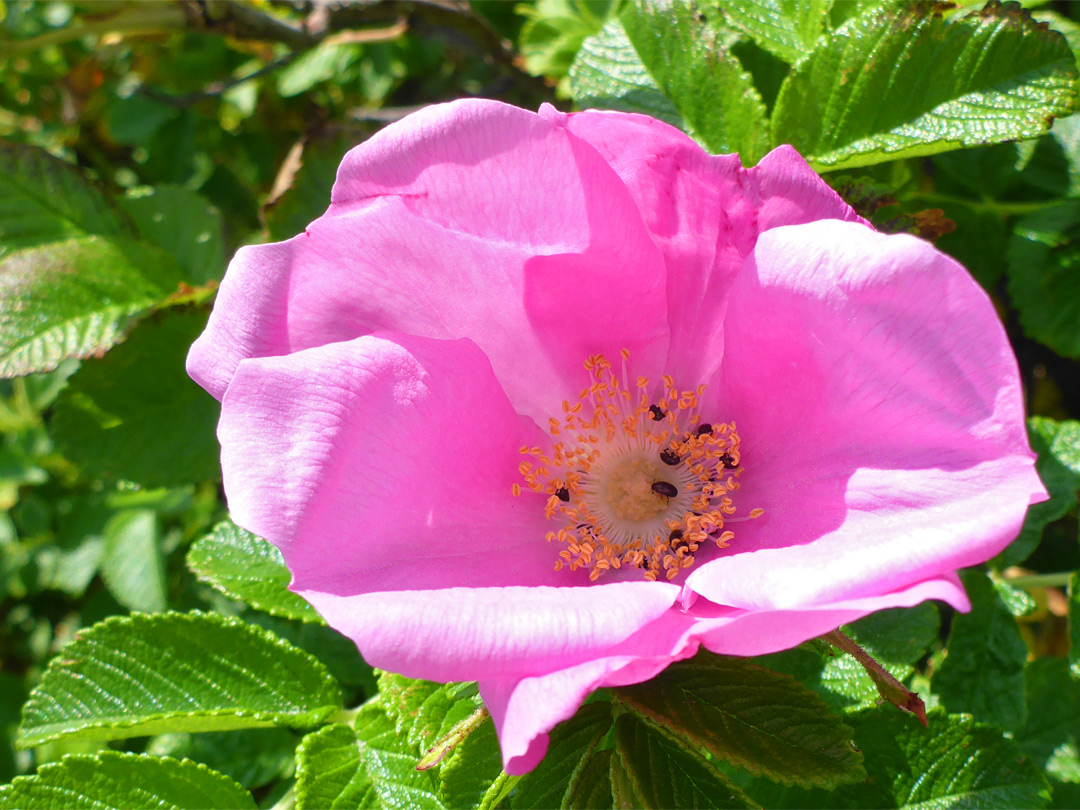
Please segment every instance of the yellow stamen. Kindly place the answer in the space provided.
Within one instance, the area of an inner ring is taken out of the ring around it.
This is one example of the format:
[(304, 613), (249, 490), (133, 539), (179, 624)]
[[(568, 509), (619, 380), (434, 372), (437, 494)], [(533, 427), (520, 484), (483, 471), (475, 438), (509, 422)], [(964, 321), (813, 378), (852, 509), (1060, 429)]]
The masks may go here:
[[(521, 447), (521, 454), (528, 457), (518, 468), (528, 488), (545, 495), (544, 517), (562, 523), (558, 531), (546, 533), (545, 539), (562, 544), (554, 568), (586, 569), (594, 582), (603, 572), (627, 566), (643, 569), (645, 579), (655, 581), (661, 573), (669, 580), (694, 564), (696, 551), (709, 539), (719, 548), (725, 548), (735, 536), (724, 524), (737, 510), (729, 494), (738, 488), (740, 455), (739, 436), (734, 423), (704, 424), (700, 410), (706, 386), (681, 391), (670, 376), (663, 376), (661, 396), (651, 402), (648, 392), (654, 389), (647, 377), (627, 375), (628, 350), (622, 350), (619, 377), (603, 355), (591, 355), (584, 363), (589, 381), (576, 402), (561, 402), (562, 417), (549, 419), (550, 435), (567, 437), (553, 445), (550, 456), (537, 447)], [(762, 509), (753, 509), (748, 518), (763, 515)], [(514, 496), (520, 495), (520, 485), (514, 484)]]

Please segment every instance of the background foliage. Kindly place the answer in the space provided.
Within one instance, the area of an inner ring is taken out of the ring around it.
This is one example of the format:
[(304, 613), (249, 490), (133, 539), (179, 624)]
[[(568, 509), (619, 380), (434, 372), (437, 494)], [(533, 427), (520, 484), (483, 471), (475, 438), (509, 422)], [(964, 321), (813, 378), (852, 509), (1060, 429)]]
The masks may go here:
[[(565, 0), (323, 4), (228, 0), (53, 2), (2, 1), (0, 13), (0, 731), (0, 808), (53, 807), (80, 801), (100, 807), (746, 807), (1080, 807), (1080, 240), (1080, 116), (1075, 116), (1080, 4), (755, 0), (733, 2)], [(375, 672), (287, 586), (288, 575), (275, 548), (228, 522), (221, 496), (214, 430), (218, 405), (183, 374), (185, 350), (203, 326), (228, 257), (242, 244), (291, 237), (325, 209), (337, 162), (348, 148), (419, 105), (465, 96), (495, 97), (522, 105), (595, 106), (647, 112), (685, 129), (713, 152), (737, 150), (750, 165), (777, 143), (793, 143), (843, 196), (882, 230), (918, 233), (964, 262), (994, 299), (1021, 364), (1040, 474), (1053, 497), (1031, 509), (1021, 535), (996, 560), (963, 573), (975, 610), (962, 616), (933, 604), (875, 614), (844, 630), (927, 702), (928, 727), (885, 704), (862, 666), (820, 641), (752, 661), (705, 655), (672, 667), (654, 682), (602, 693), (553, 733), (550, 752), (536, 772), (519, 779), (502, 773), (494, 731), (472, 684), (437, 685)]]

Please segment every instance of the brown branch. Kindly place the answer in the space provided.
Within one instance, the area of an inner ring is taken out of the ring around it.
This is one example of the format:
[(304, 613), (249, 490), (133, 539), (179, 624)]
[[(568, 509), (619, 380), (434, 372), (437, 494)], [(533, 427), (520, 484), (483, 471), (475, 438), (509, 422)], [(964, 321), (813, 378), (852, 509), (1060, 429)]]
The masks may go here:
[(185, 12), (191, 26), (209, 32), (219, 32), (240, 40), (279, 42), (296, 51), (308, 50), (329, 38), (346, 32), (390, 25), (422, 34), (428, 32), (449, 40), (463, 40), (480, 56), (507, 75), (519, 89), (536, 100), (553, 100), (553, 90), (544, 81), (525, 72), (519, 65), (517, 55), (510, 43), (503, 39), (484, 17), (476, 13), (462, 0), (354, 0), (333, 4), (314, 4), (310, 13), (303, 23), (292, 23), (267, 13), (241, 0), (175, 0)]
[(822, 637), (828, 642), (839, 649), (853, 656), (864, 668), (881, 696), (898, 708), (914, 715), (924, 727), (928, 725), (925, 704), (917, 694), (908, 689), (852, 639), (836, 629)]

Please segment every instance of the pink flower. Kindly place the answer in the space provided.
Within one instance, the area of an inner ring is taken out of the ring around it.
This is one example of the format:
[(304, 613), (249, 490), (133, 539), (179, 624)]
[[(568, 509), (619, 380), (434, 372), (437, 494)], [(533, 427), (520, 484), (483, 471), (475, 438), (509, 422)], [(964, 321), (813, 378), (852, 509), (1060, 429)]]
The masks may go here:
[(543, 757), (549, 731), (598, 687), (642, 682), (702, 646), (722, 654), (757, 655), (788, 648), (879, 609), (937, 599), (968, 609), (955, 569), (985, 561), (1018, 534), (1028, 504), (1045, 498), (1026, 439), (1017, 367), (990, 301), (960, 265), (918, 238), (875, 233), (787, 146), (746, 170), (733, 155), (710, 157), (681, 132), (647, 117), (603, 111), (564, 115), (546, 106), (537, 114), (495, 102), (471, 100), (431, 107), (381, 131), (344, 157), (327, 213), (287, 242), (242, 248), (231, 263), (206, 332), (190, 350), (189, 373), (223, 403), (219, 433), (226, 493), (234, 520), (280, 547), (300, 593), (375, 666), (431, 680), (476, 680), (497, 725), (507, 771), (525, 773)]

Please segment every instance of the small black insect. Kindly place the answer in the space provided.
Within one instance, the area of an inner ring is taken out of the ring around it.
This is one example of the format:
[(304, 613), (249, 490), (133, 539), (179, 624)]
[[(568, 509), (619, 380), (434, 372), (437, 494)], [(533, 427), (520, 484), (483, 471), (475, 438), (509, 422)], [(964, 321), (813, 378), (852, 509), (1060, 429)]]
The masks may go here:
[(663, 463), (669, 466), (675, 466), (681, 462), (681, 457), (673, 451), (669, 449), (666, 449), (660, 452), (660, 457)]
[(669, 533), (669, 541), (673, 542), (679, 540), (683, 538), (683, 531), (679, 529), (675, 529)]
[(703, 423), (697, 427), (697, 435), (704, 435), (711, 434), (712, 430), (712, 425), (709, 423)]
[(665, 417), (665, 412), (657, 405), (651, 405), (649, 410), (651, 417), (654, 421), (662, 421)]
[(561, 487), (555, 491), (556, 497), (561, 501), (565, 502), (569, 502), (570, 498), (569, 492), (566, 487)]
[(723, 465), (727, 469), (733, 469), (739, 466), (734, 460), (730, 454), (725, 453), (719, 458)]
[(658, 481), (651, 484), (651, 489), (658, 494), (670, 498), (678, 496), (678, 490), (676, 486), (666, 481)]

